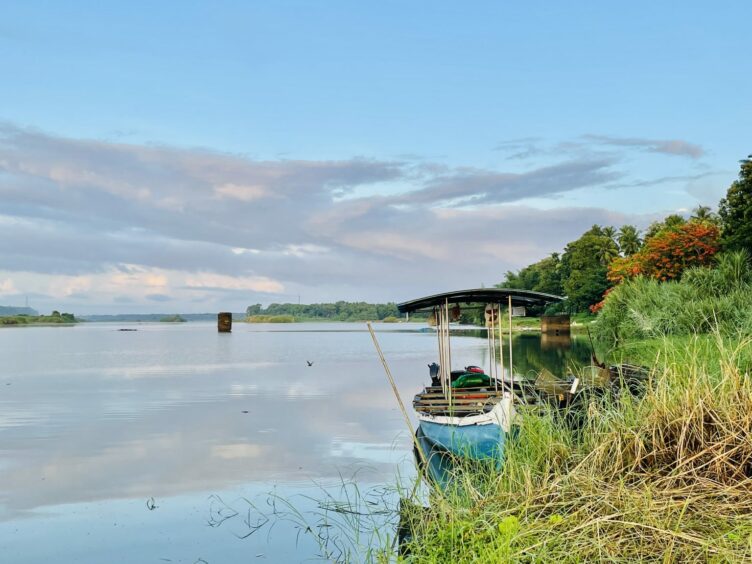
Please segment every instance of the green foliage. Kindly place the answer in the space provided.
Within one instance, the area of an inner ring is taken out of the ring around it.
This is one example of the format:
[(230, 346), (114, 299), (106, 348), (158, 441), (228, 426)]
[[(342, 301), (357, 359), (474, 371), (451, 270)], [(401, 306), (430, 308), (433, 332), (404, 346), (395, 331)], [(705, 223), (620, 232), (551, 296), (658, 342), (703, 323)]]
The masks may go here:
[(511, 288), (538, 291), (555, 295), (562, 295), (563, 291), (562, 287), (560, 267), (561, 260), (557, 253), (553, 253), (552, 255), (522, 269), (516, 273), (508, 271), (505, 276), (505, 280), (501, 283), (495, 286), (499, 288)]
[(712, 210), (709, 206), (699, 205), (693, 209), (692, 214), (690, 217), (690, 220), (716, 224), (717, 225), (720, 221), (720, 217), (715, 213)]
[(0, 325), (10, 326), (17, 325), (50, 324), (68, 324), (77, 323), (78, 321), (73, 314), (54, 311), (51, 315), (47, 316), (43, 315), (28, 315), (24, 314), (5, 316), (0, 316)]
[(603, 294), (608, 287), (607, 275), (607, 265), (611, 259), (618, 255), (618, 249), (615, 242), (605, 234), (600, 226), (595, 225), (575, 241), (568, 244), (562, 257), (561, 266), (562, 286), (571, 309), (575, 311), (585, 311), (591, 305), (600, 301)]
[(617, 239), (621, 254), (624, 256), (629, 256), (634, 254), (639, 251), (642, 244), (637, 228), (631, 225), (623, 225), (618, 232)]
[(675, 229), (685, 224), (686, 222), (685, 218), (677, 214), (671, 214), (662, 221), (653, 222), (646, 231), (643, 244), (647, 242), (648, 240), (665, 231)]
[(727, 249), (745, 249), (752, 254), (752, 154), (747, 159), (741, 160), (741, 167), (738, 180), (734, 181), (728, 190), (725, 198), (721, 200), (719, 207), (719, 215), (721, 219), (723, 235), (722, 240)]
[[(603, 294), (608, 287), (606, 276), (606, 266), (611, 260), (619, 255), (619, 247), (616, 241), (617, 233), (612, 227), (605, 228), (595, 225), (577, 240), (568, 244), (561, 258), (557, 253), (524, 268), (516, 273), (508, 271), (503, 282), (496, 286), (503, 288), (513, 288), (538, 291), (558, 295), (566, 295), (568, 299), (565, 303), (555, 305), (546, 310), (547, 314), (576, 311), (586, 311), (589, 306), (600, 301)], [(535, 311), (534, 314), (543, 313)]]
[(259, 304), (249, 306), (246, 311), (248, 317), (261, 315), (272, 316), (288, 315), (298, 320), (364, 321), (371, 320), (382, 320), (388, 317), (402, 318), (403, 316), (399, 311), (394, 303), (380, 304), (372, 304), (364, 302), (351, 302), (339, 301), (334, 303), (298, 304), (286, 303), (282, 304), (274, 303), (264, 308)]
[(749, 256), (745, 251), (718, 254), (713, 267), (694, 267), (685, 271), (681, 281), (660, 282), (654, 279), (640, 277), (623, 282), (610, 291), (594, 325), (594, 332), (600, 338), (610, 340), (645, 338), (667, 335), (685, 335), (708, 332), (715, 329), (725, 334), (752, 334), (752, 269)]

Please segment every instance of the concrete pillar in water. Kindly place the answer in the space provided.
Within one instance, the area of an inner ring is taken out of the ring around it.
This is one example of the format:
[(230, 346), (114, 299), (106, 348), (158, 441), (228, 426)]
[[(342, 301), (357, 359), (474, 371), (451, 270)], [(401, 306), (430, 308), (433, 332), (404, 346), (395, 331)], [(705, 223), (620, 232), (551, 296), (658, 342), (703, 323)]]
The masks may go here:
[(232, 330), (232, 314), (229, 312), (220, 312), (218, 315), (218, 331), (223, 332), (230, 333)]
[(542, 333), (556, 336), (561, 335), (568, 335), (570, 332), (570, 316), (565, 314), (566, 315), (561, 315), (541, 316), (541, 329)]

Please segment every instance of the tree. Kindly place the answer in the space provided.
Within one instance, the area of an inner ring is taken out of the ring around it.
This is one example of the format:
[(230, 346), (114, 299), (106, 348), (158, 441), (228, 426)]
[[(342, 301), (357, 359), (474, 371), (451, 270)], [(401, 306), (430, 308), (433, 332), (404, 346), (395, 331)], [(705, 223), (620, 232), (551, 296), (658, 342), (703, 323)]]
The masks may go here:
[(602, 228), (603, 235), (611, 239), (616, 242), (617, 238), (617, 232), (615, 228), (611, 226), (607, 226)]
[(617, 245), (604, 234), (600, 226), (594, 225), (577, 240), (568, 244), (561, 258), (561, 273), (562, 287), (572, 308), (577, 311), (586, 311), (589, 306), (601, 300), (603, 294), (609, 285), (606, 277), (607, 269), (604, 259), (611, 254), (610, 250)]
[(617, 259), (610, 264), (608, 278), (611, 283), (618, 283), (625, 279), (641, 275), (664, 281), (679, 278), (686, 269), (692, 266), (704, 266), (710, 264), (719, 247), (720, 232), (718, 227), (711, 223), (694, 220), (673, 229), (665, 229), (645, 241), (643, 248), (632, 256)]
[(662, 231), (676, 229), (680, 227), (686, 223), (685, 218), (677, 214), (671, 214), (659, 222), (653, 222), (648, 228), (645, 234), (643, 244), (647, 243), (648, 240), (662, 232)]
[(246, 314), (248, 317), (261, 314), (262, 308), (261, 304), (253, 304), (255, 305), (248, 306), (246, 310)]
[(622, 255), (629, 256), (634, 254), (639, 251), (642, 243), (637, 228), (631, 225), (624, 225), (619, 229), (618, 236), (618, 242)]
[(511, 271), (507, 271), (504, 281), (495, 286), (499, 288), (510, 288), (531, 290), (558, 295), (562, 294), (560, 266), (560, 259), (558, 253), (553, 253), (552, 255), (522, 269), (516, 273)]
[(752, 155), (749, 155), (746, 159), (742, 160), (738, 180), (734, 181), (727, 191), (726, 197), (722, 199), (719, 205), (719, 215), (721, 219), (722, 231), (722, 241), (725, 247), (731, 250), (745, 249), (752, 253)]
[(703, 222), (717, 223), (719, 219), (709, 206), (699, 205), (693, 209), (690, 219)]

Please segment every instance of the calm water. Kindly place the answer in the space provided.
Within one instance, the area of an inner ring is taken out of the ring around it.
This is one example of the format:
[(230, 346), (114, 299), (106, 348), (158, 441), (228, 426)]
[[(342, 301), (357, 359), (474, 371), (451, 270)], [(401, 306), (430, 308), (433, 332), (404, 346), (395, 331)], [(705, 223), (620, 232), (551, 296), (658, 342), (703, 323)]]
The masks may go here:
[[(412, 474), (411, 438), (363, 324), (235, 325), (232, 335), (217, 334), (215, 324), (91, 324), (74, 326), (0, 329), (0, 562), (110, 562), (298, 562), (315, 559), (316, 545), (295, 520), (275, 519), (245, 539), (240, 539), (271, 512), (270, 495), (291, 501), (306, 519), (316, 519), (316, 499), (341, 496), (341, 484), (353, 478), (365, 491), (378, 484), (393, 484), (397, 473)], [(429, 378), (426, 364), (435, 360), (436, 336), (416, 325), (378, 325), (379, 340), (406, 403)], [(589, 352), (584, 342), (545, 341), (533, 334), (514, 338), (515, 371), (531, 375), (543, 365), (557, 374), (588, 359)], [(455, 366), (488, 364), (486, 341), (470, 334), (453, 338), (452, 353)]]

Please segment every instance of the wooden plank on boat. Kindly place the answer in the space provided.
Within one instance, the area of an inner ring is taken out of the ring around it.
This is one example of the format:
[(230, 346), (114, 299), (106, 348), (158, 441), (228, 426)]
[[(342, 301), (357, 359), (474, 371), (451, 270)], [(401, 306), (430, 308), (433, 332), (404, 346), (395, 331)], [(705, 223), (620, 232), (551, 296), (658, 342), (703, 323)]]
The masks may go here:
[[(504, 391), (501, 389), (497, 390), (492, 390), (477, 388), (462, 388), (458, 389), (452, 389), (452, 396), (458, 395), (475, 394), (498, 395), (503, 395)], [(434, 391), (434, 390), (427, 391), (421, 392), (421, 394), (432, 395), (444, 395), (441, 390)]]
[(422, 405), (413, 406), (417, 409), (419, 408), (428, 409), (451, 410), (464, 410), (477, 411), (485, 407), (485, 405), (472, 405), (468, 404), (462, 405), (453, 405), (453, 406), (434, 404), (420, 404)]
[(421, 413), (442, 414), (456, 415), (479, 414), (484, 413), (484, 410), (479, 408), (471, 409), (448, 409), (444, 407), (420, 407), (415, 410)]
[(448, 402), (444, 400), (433, 399), (435, 400), (415, 400), (413, 403), (414, 406), (422, 405), (431, 406), (439, 406), (443, 405), (448, 406), (483, 406), (487, 405), (492, 406), (498, 404), (498, 401), (470, 400)]
[(482, 401), (491, 400), (498, 401), (504, 398), (500, 395), (474, 394), (464, 394), (447, 398), (445, 396), (432, 394), (430, 395), (419, 394), (413, 397), (416, 399), (423, 399), (447, 401), (459, 401), (463, 400)]

